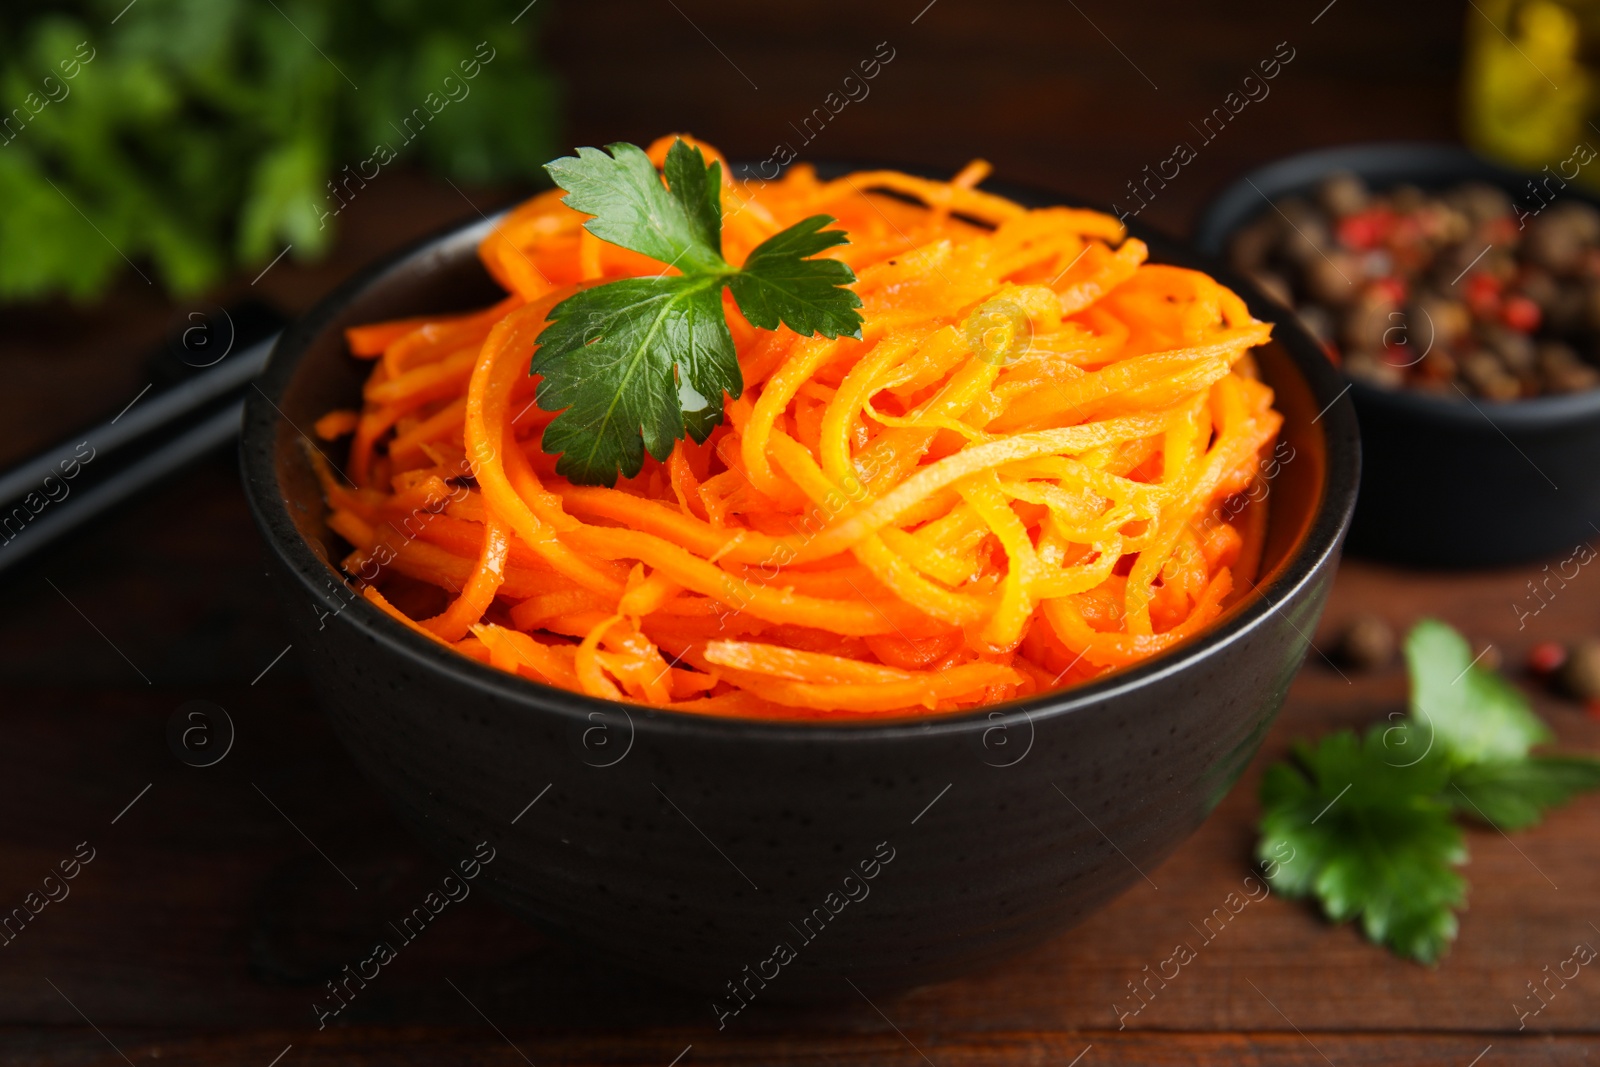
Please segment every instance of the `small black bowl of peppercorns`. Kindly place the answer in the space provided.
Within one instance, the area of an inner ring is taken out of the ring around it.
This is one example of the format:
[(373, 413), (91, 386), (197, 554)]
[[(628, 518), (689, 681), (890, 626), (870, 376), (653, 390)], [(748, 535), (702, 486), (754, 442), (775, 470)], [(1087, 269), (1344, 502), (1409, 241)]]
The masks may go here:
[(1535, 174), (1509, 170), (1455, 145), (1400, 143), (1346, 146), (1294, 156), (1257, 170), (1226, 189), (1204, 212), (1195, 239), (1203, 252), (1224, 258), (1291, 310), (1320, 339), (1347, 379), (1361, 425), (1364, 459), (1360, 499), (1348, 540), (1350, 552), (1412, 565), (1443, 567), (1489, 566), (1533, 559), (1600, 536), (1600, 200), (1579, 185), (1588, 180), (1600, 188), (1600, 153), (1584, 142), (1570, 157)]

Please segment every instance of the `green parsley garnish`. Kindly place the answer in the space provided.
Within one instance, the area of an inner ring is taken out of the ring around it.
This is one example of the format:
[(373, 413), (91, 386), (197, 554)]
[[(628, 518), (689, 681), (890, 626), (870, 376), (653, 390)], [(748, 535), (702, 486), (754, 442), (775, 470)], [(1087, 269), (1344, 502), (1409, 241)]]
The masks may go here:
[(1553, 736), (1519, 692), (1496, 673), (1473, 662), (1470, 646), (1456, 631), (1436, 620), (1422, 620), (1408, 636), (1405, 651), (1412, 682), (1410, 715), (1391, 726), (1375, 726), (1362, 739), (1349, 729), (1294, 747), (1292, 760), (1270, 765), (1262, 782), (1259, 859), (1269, 861), (1273, 886), (1290, 897), (1316, 896), (1330, 920), (1360, 919), (1365, 936), (1401, 955), (1432, 964), (1447, 950), (1458, 929), (1455, 911), (1465, 903), (1466, 881), (1455, 869), (1467, 859), (1464, 836), (1452, 817), (1459, 813), (1507, 832), (1537, 824), (1545, 810), (1600, 785), (1600, 760), (1584, 755), (1530, 755), (1531, 748)]
[(535, 397), (543, 410), (561, 412), (544, 431), (543, 450), (560, 456), (555, 469), (574, 483), (613, 485), (619, 472), (631, 478), (642, 468), (644, 451), (663, 461), (683, 436), (702, 443), (723, 419), (723, 394), (738, 399), (744, 383), (723, 307), (722, 290), (729, 289), (745, 319), (758, 328), (775, 331), (781, 323), (802, 336), (861, 336), (860, 299), (847, 287), (857, 279), (848, 265), (838, 260), (811, 258), (848, 240), (843, 231), (823, 229), (836, 220), (828, 215), (812, 216), (764, 240), (737, 269), (722, 257), (721, 167), (679, 139), (668, 151), (662, 176), (639, 147), (623, 142), (554, 160), (545, 167), (573, 209), (592, 215), (584, 226), (598, 238), (661, 261), (665, 269), (657, 276), (629, 278), (588, 288), (554, 306), (529, 370), (543, 376)]
[[(1292, 859), (1275, 867), (1272, 885), (1289, 897), (1317, 896), (1329, 918), (1339, 923), (1360, 916), (1365, 936), (1402, 954), (1431, 963), (1457, 932), (1453, 909), (1464, 903), (1466, 882), (1453, 868), (1467, 859), (1463, 834), (1451, 819), (1452, 806), (1440, 795), (1450, 779), (1447, 761), (1435, 750), (1407, 766), (1416, 748), (1385, 743), (1390, 731), (1376, 726), (1362, 739), (1346, 729), (1312, 745), (1302, 742), (1294, 747), (1294, 763), (1282, 762), (1269, 766), (1260, 791), (1264, 809), (1257, 857), (1279, 859), (1292, 848)], [(1286, 845), (1274, 858), (1270, 848)]]

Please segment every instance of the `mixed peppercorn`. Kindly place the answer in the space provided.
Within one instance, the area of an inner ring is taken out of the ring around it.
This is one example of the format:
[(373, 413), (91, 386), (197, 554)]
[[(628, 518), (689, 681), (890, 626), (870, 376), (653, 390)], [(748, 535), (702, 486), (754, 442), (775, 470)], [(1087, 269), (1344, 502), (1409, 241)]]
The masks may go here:
[(1291, 308), (1353, 377), (1380, 386), (1502, 401), (1600, 387), (1600, 211), (1569, 196), (1519, 208), (1504, 190), (1482, 183), (1466, 183), (1435, 194), (1410, 185), (1375, 194), (1358, 176), (1342, 172), (1325, 178), (1311, 198), (1285, 198), (1235, 234), (1230, 251), (1234, 265)]

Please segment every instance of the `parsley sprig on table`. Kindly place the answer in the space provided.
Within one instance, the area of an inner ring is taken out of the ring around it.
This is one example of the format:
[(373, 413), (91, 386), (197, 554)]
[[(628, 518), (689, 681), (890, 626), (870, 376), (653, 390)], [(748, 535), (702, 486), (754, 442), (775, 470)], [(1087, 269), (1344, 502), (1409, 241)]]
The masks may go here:
[(722, 258), (721, 164), (707, 165), (700, 150), (678, 140), (668, 150), (662, 175), (637, 145), (619, 143), (553, 161), (545, 166), (572, 208), (594, 216), (584, 224), (596, 237), (660, 261), (665, 269), (656, 276), (628, 278), (588, 288), (554, 305), (529, 371), (543, 376), (535, 396), (542, 409), (561, 412), (544, 431), (543, 450), (560, 455), (556, 471), (576, 483), (613, 485), (619, 471), (630, 478), (641, 470), (644, 452), (663, 460), (683, 436), (702, 443), (723, 418), (723, 395), (739, 398), (743, 382), (721, 295), (728, 288), (745, 318), (759, 329), (776, 330), (781, 323), (802, 336), (861, 336), (860, 298), (846, 287), (857, 279), (848, 264), (815, 256), (848, 240), (843, 231), (823, 229), (836, 219), (814, 215), (762, 241), (737, 269)]
[[(1293, 759), (1269, 766), (1260, 790), (1264, 810), (1257, 856), (1271, 863), (1273, 887), (1291, 897), (1316, 896), (1330, 920), (1360, 919), (1365, 936), (1401, 955), (1432, 964), (1448, 947), (1459, 929), (1454, 911), (1465, 904), (1466, 882), (1456, 868), (1468, 859), (1463, 835), (1453, 816), (1460, 814), (1508, 832), (1537, 824), (1544, 811), (1585, 790), (1600, 788), (1600, 760), (1580, 755), (1533, 755), (1530, 749), (1553, 738), (1522, 695), (1495, 672), (1474, 663), (1470, 646), (1456, 631), (1436, 620), (1423, 620), (1408, 635), (1405, 651), (1412, 682), (1410, 714), (1392, 725), (1373, 727), (1363, 738), (1348, 730), (1294, 746)], [(1281, 862), (1289, 848), (1294, 859)]]

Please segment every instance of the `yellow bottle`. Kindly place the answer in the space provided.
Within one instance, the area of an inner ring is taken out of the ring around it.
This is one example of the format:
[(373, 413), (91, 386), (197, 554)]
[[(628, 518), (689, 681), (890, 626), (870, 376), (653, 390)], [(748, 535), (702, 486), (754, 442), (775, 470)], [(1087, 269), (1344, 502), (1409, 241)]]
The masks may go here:
[[(1600, 147), (1600, 131), (1593, 123), (1596, 73), (1585, 65), (1586, 53), (1600, 48), (1600, 3), (1595, 0), (1475, 0), (1467, 9), (1466, 48), (1463, 77), (1463, 123), (1467, 142), (1478, 152), (1512, 166), (1532, 171), (1572, 156), (1580, 144)], [(1577, 180), (1600, 188), (1600, 166), (1585, 169)]]

